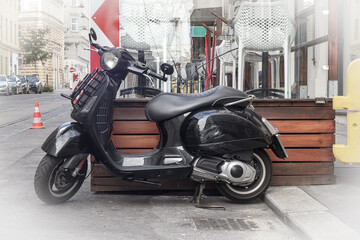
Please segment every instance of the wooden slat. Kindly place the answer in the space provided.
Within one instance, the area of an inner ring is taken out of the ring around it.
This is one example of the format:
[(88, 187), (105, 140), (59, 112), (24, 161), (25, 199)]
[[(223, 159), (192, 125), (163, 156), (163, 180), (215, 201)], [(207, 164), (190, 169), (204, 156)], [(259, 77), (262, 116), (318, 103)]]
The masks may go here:
[(145, 115), (144, 108), (114, 108), (113, 119), (114, 120), (147, 120), (146, 116)]
[(335, 111), (330, 108), (318, 107), (280, 107), (276, 108), (264, 107), (255, 107), (255, 111), (262, 116), (268, 119), (277, 120), (288, 120), (295, 119), (293, 120), (316, 119), (324, 119), (333, 120), (335, 117)]
[(280, 120), (273, 120), (271, 121), (270, 121), (273, 126), (279, 129), (279, 133), (330, 133), (334, 133), (335, 131), (335, 121), (333, 120), (290, 120), (286, 121)]
[(286, 149), (287, 152), (289, 157), (285, 159), (280, 159), (276, 157), (274, 153), (270, 149), (266, 150), (266, 151), (273, 162), (333, 162), (335, 159), (331, 148), (315, 149), (305, 149), (299, 148), (297, 149)]
[(332, 147), (332, 146), (335, 142), (335, 135), (333, 134), (314, 134), (294, 135), (290, 134), (288, 135), (280, 135), (280, 138), (284, 146), (288, 148), (290, 147), (295, 148), (327, 148)]
[(159, 141), (160, 137), (159, 135), (112, 135), (112, 140), (116, 148), (153, 148), (157, 146)]
[[(332, 108), (332, 98), (327, 99), (321, 99), (326, 101), (325, 102), (321, 101), (316, 101), (319, 99), (270, 99), (272, 100), (266, 99), (254, 99), (253, 104), (254, 106), (277, 107), (302, 107), (300, 106), (307, 107), (328, 107)], [(137, 107), (135, 108), (145, 107), (150, 100), (151, 99), (137, 98), (120, 98), (113, 101), (115, 108), (130, 108)]]
[(116, 107), (126, 107), (130, 108), (137, 107), (145, 107), (146, 105), (151, 99), (145, 98), (119, 98), (114, 100), (113, 101), (113, 105)]
[(113, 134), (159, 134), (158, 127), (157, 129), (156, 123), (148, 121), (114, 121), (113, 124)]
[(272, 178), (271, 185), (274, 186), (300, 186), (318, 184), (334, 184), (335, 182), (335, 176), (333, 175), (313, 175), (311, 176), (273, 176)]
[(102, 164), (101, 164), (96, 163), (92, 164), (92, 169), (91, 176), (94, 177), (113, 177), (113, 175), (106, 170), (102, 165)]
[[(314, 148), (319, 147), (323, 148), (327, 148), (331, 147), (335, 142), (335, 135), (331, 134), (314, 134), (296, 135), (290, 134), (288, 135), (280, 135), (280, 138), (284, 146), (288, 148), (308, 148), (306, 147)], [(159, 135), (113, 135), (112, 140), (116, 148), (152, 148), (156, 147), (159, 141), (160, 137)]]
[(287, 176), (308, 175), (326, 175), (333, 174), (334, 172), (334, 166), (333, 162), (311, 162), (309, 163), (273, 163), (273, 175), (276, 176)]
[(332, 99), (322, 99), (321, 101), (317, 101), (321, 99), (270, 99), (272, 100), (266, 99), (254, 99), (253, 104), (255, 108), (258, 107), (327, 107), (332, 108)]
[[(280, 119), (278, 120), (293, 119), (297, 120), (304, 119), (324, 119), (333, 120), (335, 117), (335, 111), (330, 108), (332, 107), (280, 107), (276, 108), (270, 107), (256, 107), (255, 111), (264, 117), (268, 119)], [(115, 120), (147, 120), (145, 115), (144, 108), (114, 108), (113, 119)]]

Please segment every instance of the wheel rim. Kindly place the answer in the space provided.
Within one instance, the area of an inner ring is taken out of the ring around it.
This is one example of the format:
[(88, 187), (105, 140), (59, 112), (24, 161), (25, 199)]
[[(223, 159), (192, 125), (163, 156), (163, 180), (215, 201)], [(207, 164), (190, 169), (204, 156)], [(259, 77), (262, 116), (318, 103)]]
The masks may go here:
[(64, 174), (59, 172), (61, 167), (64, 162), (65, 161), (60, 161), (54, 169), (51, 174), (51, 176), (49, 180), (49, 192), (55, 197), (63, 197), (65, 196), (74, 190), (79, 183), (78, 179), (73, 178), (69, 181), (70, 180), (66, 178)]
[(258, 190), (263, 184), (265, 180), (266, 174), (267, 174), (265, 164), (263, 160), (260, 156), (255, 153), (254, 154), (254, 161), (253, 159), (254, 164), (253, 168), (254, 167), (256, 171), (256, 176), (254, 181), (250, 184), (246, 186), (235, 186), (231, 184), (226, 184), (226, 185), (229, 189), (230, 190), (237, 194), (243, 195), (248, 194), (250, 194)]

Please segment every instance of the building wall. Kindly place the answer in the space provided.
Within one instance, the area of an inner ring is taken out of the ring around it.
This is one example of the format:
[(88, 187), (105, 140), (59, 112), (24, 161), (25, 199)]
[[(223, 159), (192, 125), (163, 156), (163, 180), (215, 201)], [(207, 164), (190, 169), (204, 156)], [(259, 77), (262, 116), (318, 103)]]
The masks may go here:
[[(80, 80), (89, 72), (90, 60), (90, 53), (88, 50), (84, 50), (84, 48), (89, 49), (88, 31), (89, 33), (89, 0), (65, 0), (64, 9), (64, 18), (65, 40), (65, 62), (64, 71), (65, 81), (67, 85), (71, 88), (75, 87), (79, 80)], [(69, 68), (74, 68), (75, 72), (71, 73)], [(73, 81), (74, 79), (74, 75), (78, 76), (77, 81)]]
[(18, 9), (19, 5), (18, 0), (2, 0), (1, 4), (0, 13), (0, 74), (7, 75), (12, 75), (18, 73), (18, 57), (19, 49), (18, 28), (19, 24), (18, 17)]
[(19, 69), (20, 73), (25, 75), (38, 74), (41, 81), (46, 82), (55, 89), (64, 87), (64, 41), (63, 8), (63, 0), (21, 0), (20, 14), (19, 23), (21, 28), (19, 33), (22, 38), (26, 37), (31, 29), (45, 28), (49, 28), (50, 32), (47, 36), (47, 50), (52, 53), (52, 57), (43, 64), (39, 62), (35, 64), (22, 64)]

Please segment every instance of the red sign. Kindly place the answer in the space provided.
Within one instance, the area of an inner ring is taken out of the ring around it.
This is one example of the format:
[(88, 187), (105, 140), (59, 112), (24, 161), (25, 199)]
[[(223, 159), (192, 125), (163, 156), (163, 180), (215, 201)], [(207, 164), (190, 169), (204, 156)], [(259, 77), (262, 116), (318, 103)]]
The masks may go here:
[[(119, 4), (120, 0), (90, 0), (90, 6), (91, 4), (90, 13), (91, 17), (90, 22), (90, 26), (94, 28), (96, 32), (98, 37), (97, 42), (101, 45), (106, 45), (110, 47), (118, 47), (120, 44), (119, 32), (120, 30), (119, 18), (120, 14)], [(95, 52), (91, 51), (90, 56), (90, 66), (91, 72), (96, 68), (101, 69), (100, 64), (100, 56)], [(92, 45), (90, 49), (94, 49)]]
[(75, 72), (75, 68), (71, 67), (70, 70), (71, 73)]

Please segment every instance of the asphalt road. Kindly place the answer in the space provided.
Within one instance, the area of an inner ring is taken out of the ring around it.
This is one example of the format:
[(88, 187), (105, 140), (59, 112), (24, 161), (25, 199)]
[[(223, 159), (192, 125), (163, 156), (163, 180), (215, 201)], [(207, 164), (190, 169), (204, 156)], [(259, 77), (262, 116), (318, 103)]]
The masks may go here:
[[(39, 200), (34, 192), (33, 181), (35, 170), (44, 153), (40, 148), (42, 143), (53, 130), (62, 123), (71, 120), (69, 116), (71, 108), (68, 100), (60, 98), (59, 93), (38, 95), (32, 94), (6, 97), (0, 96), (0, 112), (1, 116), (0, 141), (0, 239), (13, 240), (22, 239), (31, 240), (50, 239), (54, 240), (59, 239), (165, 239), (271, 239), (299, 239), (292, 230), (279, 219), (264, 202), (260, 201), (244, 204), (234, 204), (219, 196), (212, 196), (204, 200), (204, 203), (224, 206), (226, 211), (195, 208), (191, 201), (191, 195), (180, 193), (167, 194), (168, 192), (148, 194), (140, 193), (135, 194), (113, 193), (96, 194), (90, 191), (90, 179), (86, 180), (77, 194), (67, 203), (60, 205), (46, 205)], [(40, 110), (45, 129), (31, 129), (35, 101), (40, 102)]]
[[(32, 93), (30, 94), (23, 94), (7, 96), (0, 96), (0, 127), (7, 126), (33, 117), (35, 102), (39, 102), (41, 114), (46, 113), (61, 106), (70, 105), (70, 101), (60, 96), (59, 93), (46, 93), (38, 94)], [(64, 90), (68, 93), (69, 91)]]

